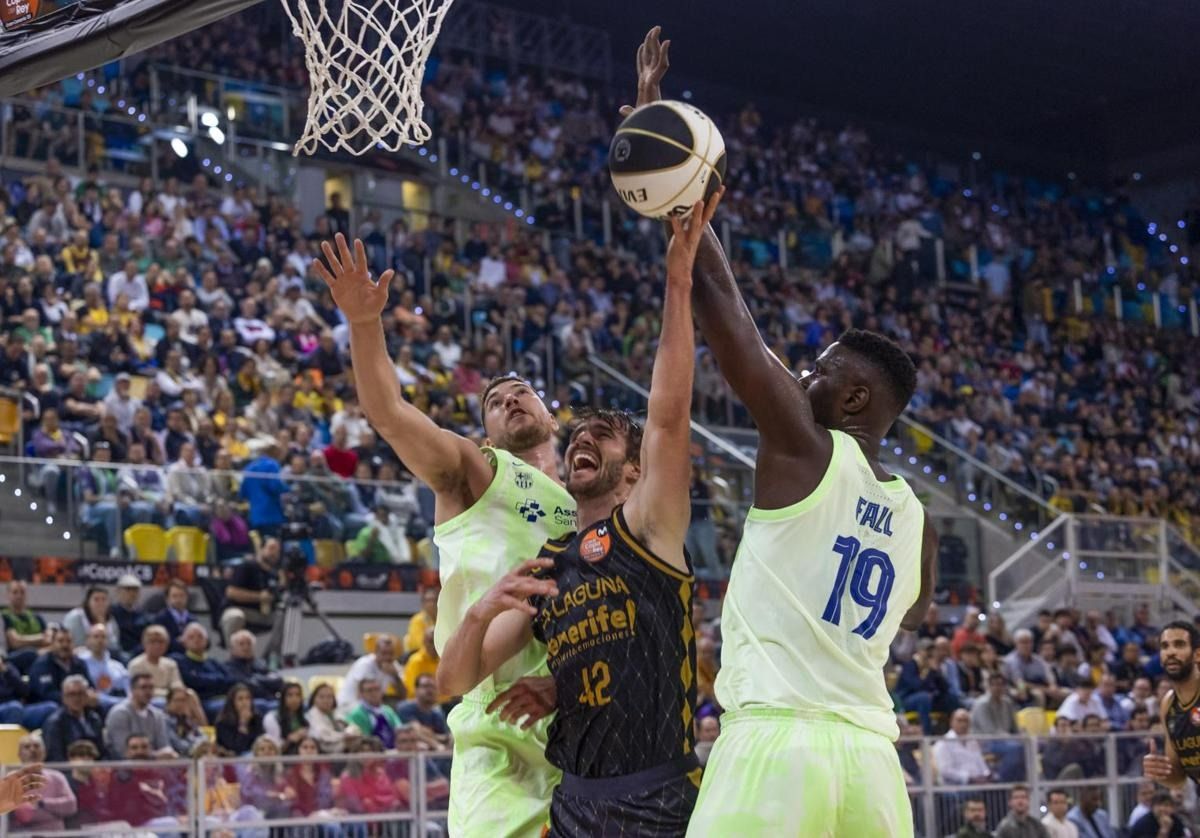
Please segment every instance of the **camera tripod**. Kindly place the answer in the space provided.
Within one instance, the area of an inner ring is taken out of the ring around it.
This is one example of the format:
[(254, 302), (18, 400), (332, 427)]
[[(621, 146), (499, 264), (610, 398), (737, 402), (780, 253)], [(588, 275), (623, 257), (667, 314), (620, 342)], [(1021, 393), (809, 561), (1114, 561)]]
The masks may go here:
[(300, 647), (301, 626), (305, 604), (335, 640), (344, 640), (317, 605), (311, 589), (307, 585), (304, 591), (288, 590), (283, 592), (282, 635), (280, 653), (283, 667), (297, 666)]

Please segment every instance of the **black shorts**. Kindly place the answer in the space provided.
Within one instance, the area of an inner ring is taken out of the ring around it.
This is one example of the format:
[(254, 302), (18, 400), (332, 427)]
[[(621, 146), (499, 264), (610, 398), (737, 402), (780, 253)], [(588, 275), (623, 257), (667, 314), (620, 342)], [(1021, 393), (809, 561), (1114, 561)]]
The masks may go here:
[(683, 838), (698, 797), (701, 772), (697, 758), (693, 755), (632, 774), (618, 777), (590, 779), (564, 774), (561, 784), (555, 789), (551, 804), (548, 836), (555, 838), (642, 836), (649, 838)]

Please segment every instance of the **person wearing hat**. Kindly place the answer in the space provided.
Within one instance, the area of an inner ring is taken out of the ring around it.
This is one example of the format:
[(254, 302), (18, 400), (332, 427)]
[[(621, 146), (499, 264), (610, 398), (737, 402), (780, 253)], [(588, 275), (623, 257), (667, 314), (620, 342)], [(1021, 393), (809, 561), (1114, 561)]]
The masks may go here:
[(124, 574), (117, 582), (115, 596), (116, 601), (110, 609), (118, 628), (119, 644), (122, 651), (131, 656), (141, 654), (141, 641), (142, 633), (151, 620), (139, 603), (142, 585), (141, 581), (133, 574)]

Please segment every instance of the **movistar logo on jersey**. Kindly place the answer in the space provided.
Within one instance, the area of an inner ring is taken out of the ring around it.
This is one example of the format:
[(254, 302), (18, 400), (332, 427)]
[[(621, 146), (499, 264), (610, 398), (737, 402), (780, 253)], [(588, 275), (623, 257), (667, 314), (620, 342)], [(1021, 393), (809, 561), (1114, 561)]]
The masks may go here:
[(533, 486), (533, 478), (531, 474), (525, 471), (517, 470), (514, 474), (514, 481), (517, 487), (525, 492)]
[(528, 523), (535, 523), (546, 516), (546, 512), (542, 508), (539, 502), (533, 499), (528, 498), (516, 505), (516, 510), (521, 517), (525, 519)]

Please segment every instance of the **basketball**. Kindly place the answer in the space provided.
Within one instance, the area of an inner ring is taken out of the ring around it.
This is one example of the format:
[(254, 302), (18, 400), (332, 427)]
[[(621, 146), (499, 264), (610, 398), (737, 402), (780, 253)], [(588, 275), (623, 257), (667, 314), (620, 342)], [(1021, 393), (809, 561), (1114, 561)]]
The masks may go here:
[(624, 202), (640, 215), (659, 220), (674, 216), (688, 216), (697, 201), (705, 200), (720, 187), (725, 177), (726, 157), (724, 140), (712, 120), (697, 107), (678, 101), (661, 101), (645, 105), (630, 113), (617, 130), (610, 146), (609, 165), (614, 187)]

